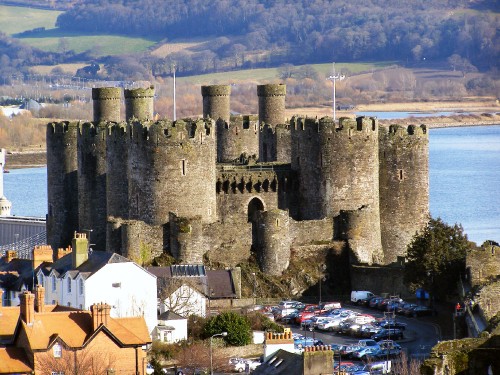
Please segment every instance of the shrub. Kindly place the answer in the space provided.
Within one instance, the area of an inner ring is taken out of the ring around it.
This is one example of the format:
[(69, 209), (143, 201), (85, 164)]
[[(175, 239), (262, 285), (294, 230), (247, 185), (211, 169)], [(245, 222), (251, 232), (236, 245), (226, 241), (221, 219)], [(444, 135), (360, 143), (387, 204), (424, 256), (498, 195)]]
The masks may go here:
[(235, 346), (243, 346), (251, 343), (251, 326), (248, 318), (237, 313), (233, 312), (224, 312), (209, 319), (205, 325), (204, 330), (204, 335), (206, 339), (216, 334), (227, 332), (225, 339), (228, 344)]

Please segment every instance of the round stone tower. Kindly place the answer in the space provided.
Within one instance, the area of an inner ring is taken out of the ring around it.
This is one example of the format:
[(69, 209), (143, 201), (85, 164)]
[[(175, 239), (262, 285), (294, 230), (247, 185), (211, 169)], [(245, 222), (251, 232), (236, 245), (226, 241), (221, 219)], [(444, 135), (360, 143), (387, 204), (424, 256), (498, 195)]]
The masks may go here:
[(289, 234), (289, 215), (288, 211), (276, 209), (260, 212), (258, 220), (258, 242), (259, 252), (258, 261), (262, 272), (271, 275), (278, 276), (282, 274), (288, 267), (290, 259), (290, 250), (291, 242)]
[(122, 89), (113, 87), (105, 87), (103, 88), (92, 88), (92, 91), (94, 122), (107, 121), (120, 122), (120, 116), (121, 90)]
[[(363, 247), (373, 254), (358, 254), (357, 259), (372, 259), (378, 263), (382, 258), (379, 206), (379, 153), (378, 122), (375, 118), (359, 117), (355, 120), (341, 117), (338, 128), (332, 118), (324, 118), (319, 121), (320, 152), (319, 157), (319, 194), (323, 202), (321, 211), (323, 217), (335, 217), (342, 211), (356, 211), (364, 207), (370, 207), (364, 214), (364, 220), (370, 225), (364, 230), (370, 230), (374, 235), (370, 237), (372, 242)], [(366, 216), (371, 216), (371, 220), (367, 220)]]
[(186, 218), (177, 216), (171, 212), (169, 221), (170, 225), (170, 251), (175, 258), (182, 263), (187, 264), (203, 264), (203, 256), (209, 249), (208, 245), (203, 236), (203, 227), (201, 217)]
[(250, 157), (255, 156), (254, 160), (258, 159), (259, 149), (259, 135), (258, 120), (256, 116), (231, 116), (230, 122), (224, 121), (217, 121), (217, 161), (222, 162), (232, 162), (238, 159), (244, 159), (243, 156)]
[(216, 170), (214, 120), (185, 121), (179, 120), (173, 123), (166, 121), (160, 121), (155, 123), (135, 122), (130, 124), (128, 129), (129, 135), (128, 168), (129, 186), (129, 218), (141, 220), (150, 225), (162, 225), (168, 222), (170, 211), (181, 217), (191, 217), (200, 216), (204, 223), (216, 221)]
[(388, 128), (381, 128), (380, 135), (380, 205), (382, 240), (386, 264), (396, 262), (398, 256), (405, 256), (407, 246), (411, 241), (414, 235), (424, 229), (429, 217), (429, 201), (428, 132), (425, 125), (417, 126), (411, 125), (406, 128), (396, 125), (392, 125)]
[(107, 217), (106, 250), (110, 252), (121, 253), (121, 229), (113, 223), (109, 223), (109, 218), (116, 219), (128, 219), (129, 210), (127, 169), (128, 161), (127, 127), (125, 123), (115, 123), (109, 124), (108, 133), (106, 139), (106, 193)]
[[(292, 155), (291, 164), (292, 169), (298, 172), (299, 176), (299, 186), (298, 190), (299, 202), (299, 208), (298, 217), (302, 220), (313, 220), (325, 218), (326, 214), (323, 209), (324, 199), (320, 194), (320, 187), (321, 159), (319, 129), (319, 123), (317, 119), (313, 118), (299, 118), (293, 117), (290, 123)], [(321, 121), (325, 122), (327, 120), (323, 119)]]
[(77, 137), (79, 126), (79, 122), (62, 122), (58, 123), (48, 123), (46, 131), (47, 170), (48, 209), (47, 222), (47, 242), (55, 251), (59, 248), (65, 248), (72, 243), (73, 234), (78, 228), (78, 180), (77, 176), (78, 172), (77, 153)]
[(259, 107), (259, 124), (267, 124), (273, 126), (285, 123), (285, 108), (286, 88), (286, 84), (266, 84), (257, 86), (257, 91)]
[(107, 123), (101, 122), (97, 124), (89, 123), (81, 123), (77, 139), (78, 155), (78, 197), (79, 227), (80, 231), (91, 230), (90, 237), (90, 242), (95, 245), (94, 249), (104, 251), (106, 250), (107, 197), (106, 194), (106, 153)]
[(229, 123), (230, 119), (230, 99), (231, 87), (228, 85), (211, 85), (209, 86), (202, 86), (201, 91), (203, 99), (203, 117), (205, 118), (209, 117), (217, 121), (220, 117), (224, 122)]
[(141, 121), (146, 120), (153, 120), (154, 116), (154, 99), (155, 91), (153, 85), (147, 88), (127, 89), (124, 90), (125, 104), (126, 117), (126, 121), (130, 121), (132, 119), (136, 119)]

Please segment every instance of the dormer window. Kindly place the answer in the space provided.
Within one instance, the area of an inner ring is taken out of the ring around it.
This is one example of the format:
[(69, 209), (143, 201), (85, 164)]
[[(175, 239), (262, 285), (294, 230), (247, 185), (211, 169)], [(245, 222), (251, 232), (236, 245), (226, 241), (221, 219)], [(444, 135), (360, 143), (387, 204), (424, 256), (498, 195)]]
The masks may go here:
[(58, 343), (56, 343), (53, 347), (53, 354), (55, 358), (61, 358), (62, 356), (62, 346)]

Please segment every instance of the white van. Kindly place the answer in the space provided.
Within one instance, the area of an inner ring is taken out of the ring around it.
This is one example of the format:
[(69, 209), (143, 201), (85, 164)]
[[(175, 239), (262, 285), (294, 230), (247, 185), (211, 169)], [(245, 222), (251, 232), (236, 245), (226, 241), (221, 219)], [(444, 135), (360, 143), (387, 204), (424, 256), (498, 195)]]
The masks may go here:
[(368, 291), (352, 291), (351, 294), (351, 302), (356, 303), (361, 300), (366, 299), (375, 295), (372, 292)]

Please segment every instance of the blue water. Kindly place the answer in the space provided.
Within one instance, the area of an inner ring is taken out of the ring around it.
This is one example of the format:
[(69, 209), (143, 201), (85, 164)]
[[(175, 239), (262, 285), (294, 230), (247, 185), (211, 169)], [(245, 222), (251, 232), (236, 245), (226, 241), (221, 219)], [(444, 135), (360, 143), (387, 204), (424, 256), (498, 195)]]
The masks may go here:
[[(381, 120), (401, 119), (415, 117), (431, 117), (450, 116), (457, 115), (457, 112), (447, 112), (443, 111), (437, 112), (407, 112), (373, 111), (365, 112), (355, 112), (356, 116), (376, 117)], [(459, 114), (463, 114), (466, 112), (462, 112)]]
[[(440, 217), (448, 224), (461, 223), (470, 239), (480, 244), (488, 239), (500, 241), (500, 126), (490, 126), (435, 129), (430, 129), (430, 210), (433, 217)], [(4, 176), (4, 189), (6, 197), (13, 202), (12, 214), (20, 216), (39, 216), (44, 217), (47, 211), (46, 168), (29, 168), (31, 169), (13, 170)]]

